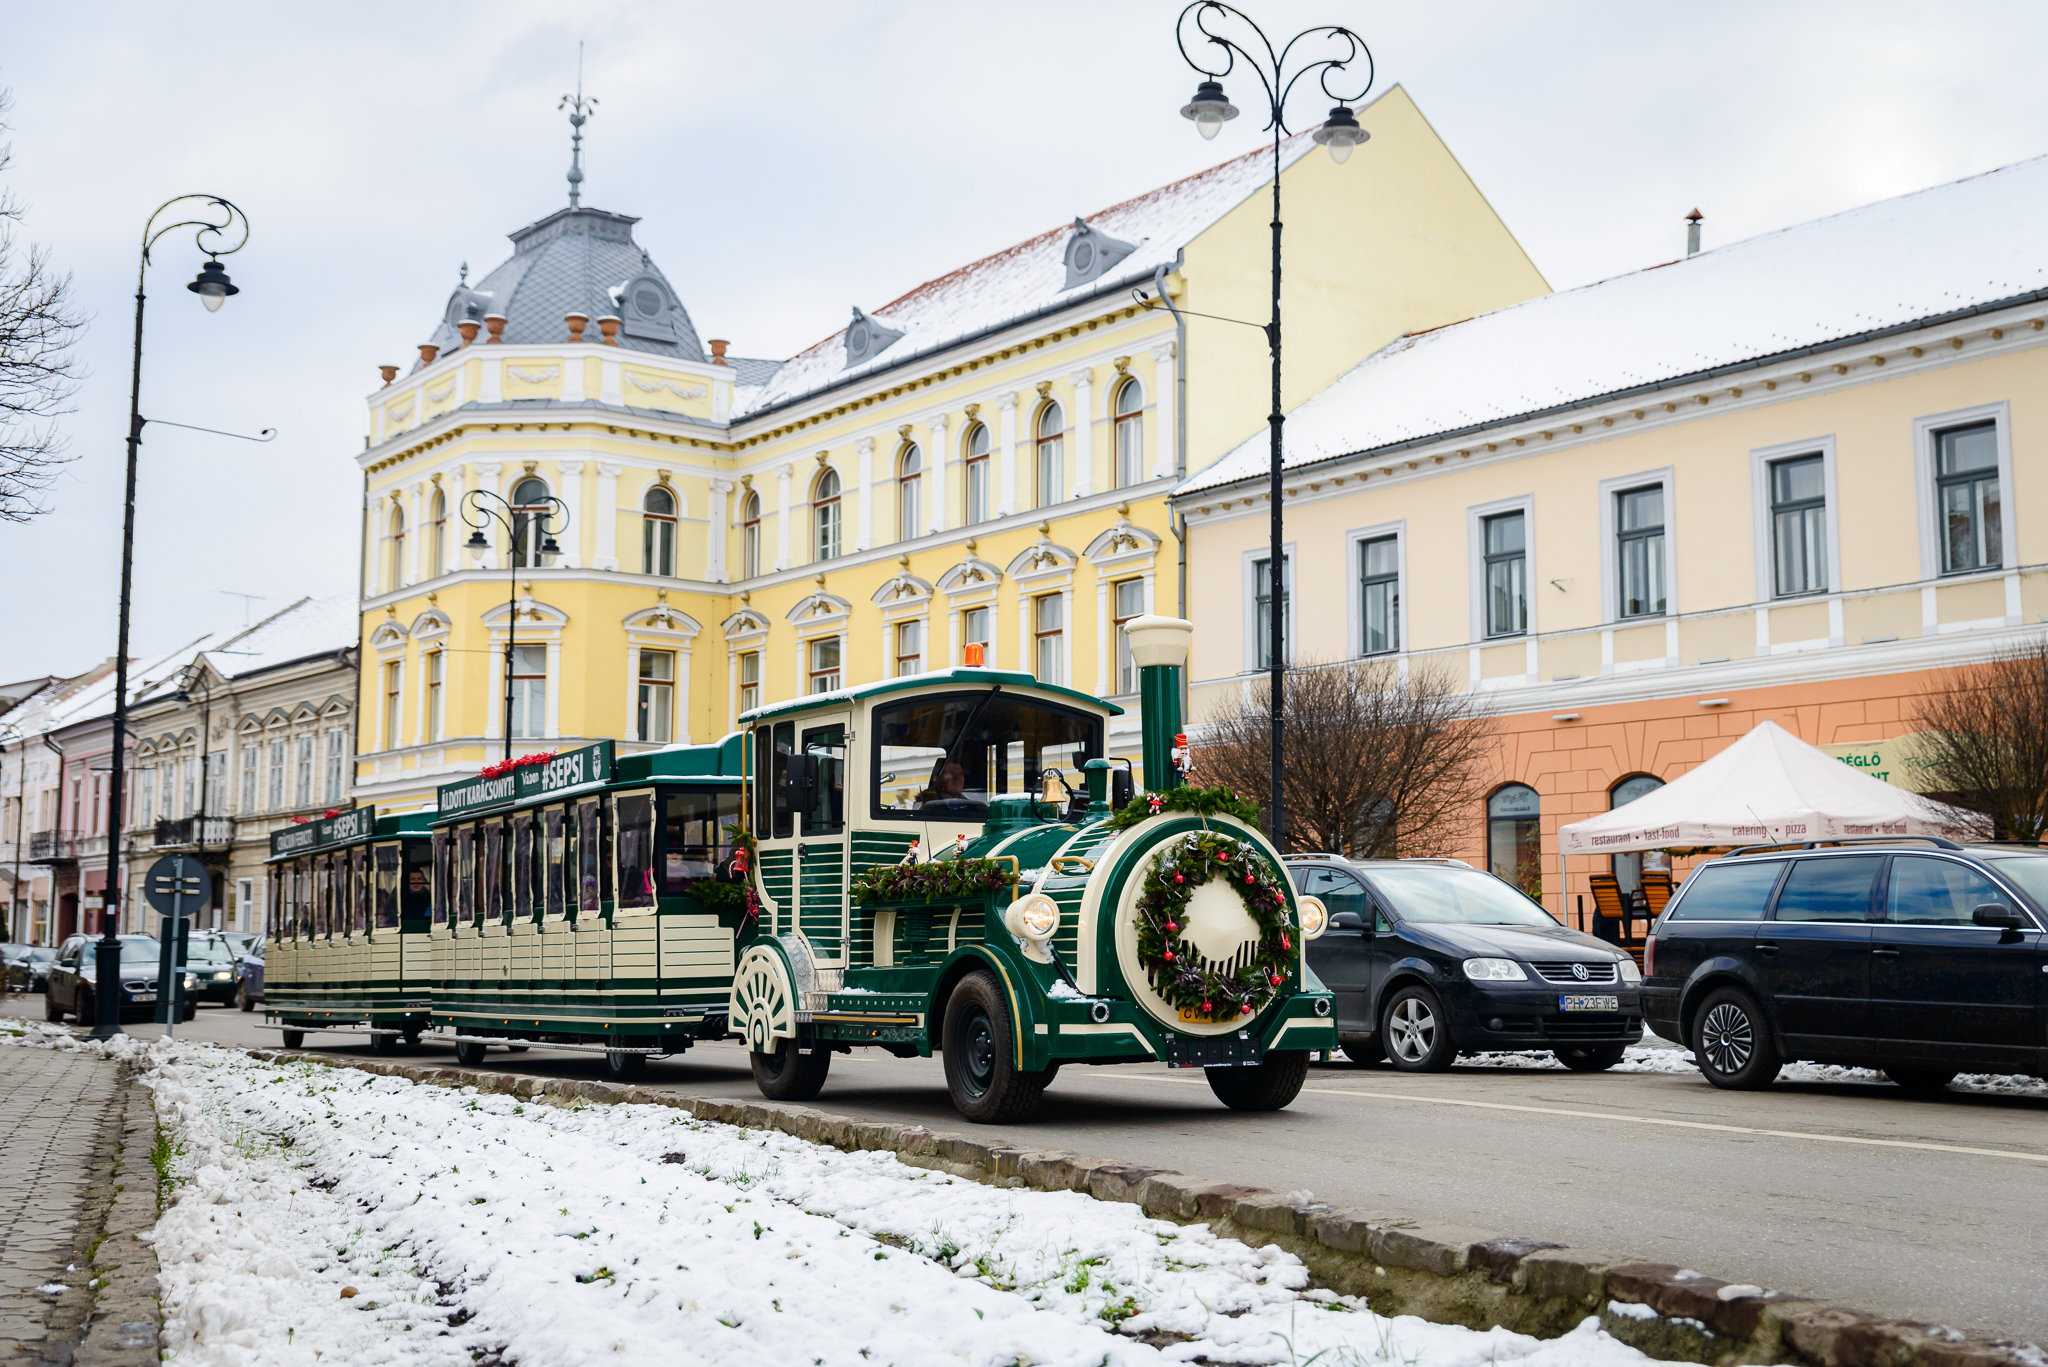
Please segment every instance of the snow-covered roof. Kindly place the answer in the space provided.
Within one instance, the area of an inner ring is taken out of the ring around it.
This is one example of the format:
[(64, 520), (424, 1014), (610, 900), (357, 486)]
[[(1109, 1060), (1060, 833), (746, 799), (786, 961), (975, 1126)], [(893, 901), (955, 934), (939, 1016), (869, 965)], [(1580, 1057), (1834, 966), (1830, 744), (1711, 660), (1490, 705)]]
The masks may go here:
[[(859, 366), (845, 367), (844, 328), (789, 359), (763, 386), (738, 390), (735, 418), (786, 403), (850, 378), (888, 368), (912, 357), (939, 351), (972, 335), (1066, 305), (1086, 296), (1149, 280), (1159, 265), (1173, 263), (1180, 250), (1271, 179), (1272, 153), (1270, 145), (1084, 218), (1097, 231), (1137, 247), (1099, 278), (1066, 289), (1065, 246), (1075, 229), (1071, 221), (926, 283), (869, 314), (878, 323), (904, 335)], [(1283, 143), (1283, 169), (1314, 147), (1304, 133)]]
[(205, 651), (215, 671), (229, 678), (241, 677), (284, 664), (353, 647), (358, 641), (360, 626), (357, 601), (351, 596), (303, 599), (244, 632)]
[[(1926, 320), (2048, 289), (2048, 243), (2038, 226), (2048, 214), (2048, 156), (1712, 249), (1679, 261), (1546, 296), (1390, 343), (1288, 416), (1283, 459), (1293, 467), (1536, 415), (1546, 410)], [(1263, 475), (1269, 464), (1268, 437), (1261, 432), (1182, 484), (1183, 494)]]

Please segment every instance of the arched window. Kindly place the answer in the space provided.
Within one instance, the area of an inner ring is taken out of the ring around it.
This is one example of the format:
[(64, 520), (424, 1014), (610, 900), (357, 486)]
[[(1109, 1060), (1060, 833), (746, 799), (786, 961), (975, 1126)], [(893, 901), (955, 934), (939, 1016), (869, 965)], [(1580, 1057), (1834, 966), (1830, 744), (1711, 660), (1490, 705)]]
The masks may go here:
[(1489, 870), (1533, 898), (1540, 899), (1542, 892), (1540, 833), (1540, 798), (1534, 789), (1522, 784), (1510, 784), (1496, 791), (1487, 801)]
[(643, 573), (651, 575), (674, 576), (676, 521), (676, 501), (673, 492), (665, 486), (657, 484), (649, 489), (643, 499)]
[(987, 425), (977, 422), (969, 428), (963, 446), (963, 521), (970, 525), (984, 521), (989, 517), (989, 501), (990, 437)]
[(388, 526), (389, 553), (386, 586), (387, 590), (397, 589), (402, 585), (404, 578), (404, 559), (405, 521), (402, 509), (395, 504), (390, 514)]
[(1143, 416), (1144, 396), (1142, 386), (1136, 378), (1128, 378), (1117, 388), (1113, 404), (1115, 465), (1114, 480), (1116, 487), (1130, 487), (1143, 481)]
[(448, 566), (446, 541), (448, 500), (445, 492), (437, 489), (432, 499), (429, 549), (431, 554), (426, 577), (433, 578), (445, 572)]
[(922, 533), (923, 458), (921, 450), (916, 444), (905, 446), (898, 460), (898, 493), (899, 513), (898, 540), (908, 540)]
[(742, 577), (750, 579), (761, 574), (761, 501), (759, 493), (749, 492), (742, 505)]
[(840, 501), (841, 485), (838, 473), (828, 467), (818, 478), (813, 492), (814, 518), (814, 560), (821, 561), (836, 558), (840, 553), (841, 505)]
[(548, 538), (548, 519), (553, 510), (548, 501), (549, 491), (545, 482), (539, 478), (530, 477), (520, 481), (513, 493), (513, 567), (541, 567), (544, 563), (541, 548)]
[[(1669, 854), (1664, 851), (1644, 851), (1610, 855), (1611, 868), (1623, 897), (1628, 898), (1642, 886), (1642, 874), (1646, 868), (1669, 871)], [(1610, 809), (1618, 808), (1636, 800), (1663, 786), (1663, 780), (1644, 774), (1638, 774), (1620, 781), (1610, 791)]]
[(1035, 426), (1036, 436), (1035, 440), (1037, 507), (1050, 507), (1062, 502), (1064, 438), (1063, 412), (1059, 404), (1048, 402), (1040, 412)]

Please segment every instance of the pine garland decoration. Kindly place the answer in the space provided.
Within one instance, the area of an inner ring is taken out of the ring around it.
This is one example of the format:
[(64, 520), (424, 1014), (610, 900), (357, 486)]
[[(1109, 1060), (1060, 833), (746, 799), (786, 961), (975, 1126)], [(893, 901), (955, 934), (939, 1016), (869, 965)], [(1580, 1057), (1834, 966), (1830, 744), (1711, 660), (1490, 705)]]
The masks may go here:
[(1105, 822), (1114, 831), (1124, 830), (1154, 815), (1165, 813), (1184, 813), (1202, 816), (1226, 815), (1256, 827), (1260, 812), (1257, 805), (1227, 787), (1197, 788), (1184, 786), (1161, 792), (1147, 792), (1140, 794), (1113, 813)]
[(971, 896), (1008, 887), (1014, 874), (1009, 866), (990, 858), (954, 858), (915, 864), (883, 864), (868, 868), (855, 878), (851, 889), (854, 897), (859, 903), (924, 901)]
[[(1268, 1004), (1294, 973), (1296, 927), (1285, 893), (1272, 866), (1250, 842), (1218, 831), (1185, 834), (1161, 847), (1146, 876), (1136, 908), (1137, 953), (1159, 997), (1178, 1009), (1219, 1021), (1254, 1015)], [(1212, 878), (1226, 879), (1262, 933), (1250, 962), (1228, 972), (1204, 966), (1199, 952), (1185, 938), (1188, 904), (1196, 890)]]

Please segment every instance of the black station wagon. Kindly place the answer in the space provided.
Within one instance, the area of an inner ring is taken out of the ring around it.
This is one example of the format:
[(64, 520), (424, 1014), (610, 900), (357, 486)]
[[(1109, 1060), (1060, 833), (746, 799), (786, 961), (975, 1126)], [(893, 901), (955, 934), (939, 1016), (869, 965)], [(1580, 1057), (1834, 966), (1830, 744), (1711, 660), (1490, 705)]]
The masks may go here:
[(1549, 1052), (1574, 1071), (1601, 1071), (1622, 1061), (1626, 1046), (1642, 1039), (1641, 975), (1633, 958), (1587, 934), (1568, 928), (1505, 881), (1456, 860), (1346, 860), (1330, 855), (1292, 855), (1285, 861), (1299, 891), (1322, 899), (1330, 914), (1329, 928), (1306, 946), (1310, 967), (1334, 995), (1340, 1042), (1347, 1056), (1358, 1062), (1386, 1061), (1407, 1072), (1448, 1069), (1462, 1051)]
[(1739, 852), (1697, 868), (1654, 926), (1646, 948), (1645, 1011), (1656, 1033), (1691, 1045), (1706, 1078), (1724, 1089), (1767, 1087), (1787, 1061), (1803, 1060), (1878, 1068), (1905, 1089), (1940, 1089), (1962, 1071), (2041, 1075), (2048, 1064), (2043, 1012), (2048, 1009), (2048, 919), (2048, 853), (2034, 847), (1960, 846), (1938, 839)]

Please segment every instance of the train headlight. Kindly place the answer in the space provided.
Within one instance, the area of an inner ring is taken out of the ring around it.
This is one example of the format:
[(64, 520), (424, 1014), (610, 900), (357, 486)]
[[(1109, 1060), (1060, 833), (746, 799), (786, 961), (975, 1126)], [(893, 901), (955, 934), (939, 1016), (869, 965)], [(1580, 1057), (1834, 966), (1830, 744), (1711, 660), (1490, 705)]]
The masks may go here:
[(1309, 941), (1320, 937), (1328, 927), (1329, 915), (1326, 906), (1320, 899), (1313, 896), (1300, 896), (1298, 900), (1298, 912), (1303, 938)]
[(1058, 930), (1061, 918), (1059, 907), (1050, 897), (1039, 893), (1032, 893), (1012, 903), (1005, 913), (1004, 921), (1007, 929), (1021, 941), (1027, 956), (1040, 962), (1051, 962), (1045, 947)]

